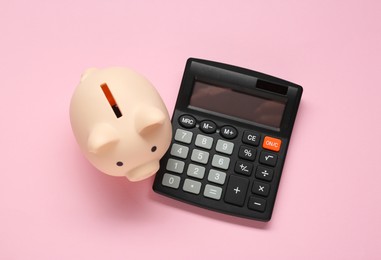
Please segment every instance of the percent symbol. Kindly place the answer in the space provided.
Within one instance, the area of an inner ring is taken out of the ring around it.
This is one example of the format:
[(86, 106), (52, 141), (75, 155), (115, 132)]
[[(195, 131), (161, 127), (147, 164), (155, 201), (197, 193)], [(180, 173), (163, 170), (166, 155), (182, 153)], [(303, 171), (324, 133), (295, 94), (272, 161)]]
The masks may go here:
[(251, 157), (252, 155), (252, 154), (251, 150), (247, 149), (245, 149), (244, 152), (245, 156)]

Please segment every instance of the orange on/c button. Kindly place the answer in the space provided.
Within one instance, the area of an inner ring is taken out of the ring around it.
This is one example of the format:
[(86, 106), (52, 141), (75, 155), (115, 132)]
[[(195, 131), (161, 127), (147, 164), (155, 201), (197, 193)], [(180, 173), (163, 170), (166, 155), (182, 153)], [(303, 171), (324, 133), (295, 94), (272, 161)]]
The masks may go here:
[(263, 148), (274, 151), (278, 152), (280, 150), (282, 141), (279, 139), (267, 136), (264, 139), (263, 144)]

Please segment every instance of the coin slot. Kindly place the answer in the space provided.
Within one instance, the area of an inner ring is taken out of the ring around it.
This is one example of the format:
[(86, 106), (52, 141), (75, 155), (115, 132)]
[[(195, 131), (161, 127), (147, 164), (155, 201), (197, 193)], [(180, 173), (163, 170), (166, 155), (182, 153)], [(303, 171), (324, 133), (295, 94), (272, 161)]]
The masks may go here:
[(113, 111), (117, 118), (121, 117), (122, 115), (122, 114), (108, 86), (106, 83), (102, 83), (104, 84), (101, 84), (101, 88), (111, 107)]

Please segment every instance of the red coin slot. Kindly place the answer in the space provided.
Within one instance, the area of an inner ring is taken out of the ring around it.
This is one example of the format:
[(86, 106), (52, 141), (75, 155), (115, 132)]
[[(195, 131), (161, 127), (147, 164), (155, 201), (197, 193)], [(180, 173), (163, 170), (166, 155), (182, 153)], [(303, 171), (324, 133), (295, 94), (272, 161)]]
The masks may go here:
[(102, 83), (104, 84), (101, 84), (101, 88), (104, 94), (113, 110), (117, 118), (121, 117), (122, 115), (122, 114), (108, 86), (106, 83)]

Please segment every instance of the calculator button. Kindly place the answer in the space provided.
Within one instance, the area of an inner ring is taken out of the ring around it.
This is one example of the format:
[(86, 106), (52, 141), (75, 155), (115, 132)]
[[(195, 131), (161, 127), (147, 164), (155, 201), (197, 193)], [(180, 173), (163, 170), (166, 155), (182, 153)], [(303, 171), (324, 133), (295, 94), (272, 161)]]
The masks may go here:
[(222, 185), (225, 183), (226, 175), (226, 173), (224, 172), (218, 171), (216, 170), (212, 169), (209, 171), (208, 180), (208, 181)]
[(198, 134), (196, 138), (195, 145), (199, 147), (201, 147), (207, 149), (211, 149), (213, 143), (213, 139), (214, 138), (199, 134)]
[(205, 167), (204, 167), (197, 165), (193, 164), (189, 164), (187, 171), (187, 175), (195, 178), (202, 179), (204, 178), (205, 171)]
[(168, 159), (167, 165), (166, 168), (167, 170), (172, 172), (181, 173), (183, 172), (185, 163), (181, 161), (173, 159)]
[(271, 181), (273, 177), (273, 169), (267, 168), (262, 166), (258, 166), (257, 170), (256, 171), (255, 177), (262, 180)]
[(239, 160), (238, 160), (235, 165), (235, 172), (248, 176), (250, 176), (252, 172), (253, 166), (254, 165), (245, 161)]
[(209, 157), (209, 153), (207, 152), (196, 149), (195, 148), (192, 152), (191, 159), (192, 161), (204, 164), (208, 163), (207, 162)]
[(238, 156), (243, 159), (249, 160), (254, 162), (256, 154), (256, 149), (252, 148), (254, 147), (245, 146), (241, 146), (239, 150)]
[(206, 133), (210, 134), (215, 132), (216, 131), (216, 127), (217, 127), (215, 123), (209, 120), (205, 120), (200, 123), (200, 130), (204, 132), (205, 133)]
[(175, 135), (174, 139), (177, 141), (185, 143), (190, 144), (192, 139), (193, 134), (192, 132), (180, 129), (177, 129)]
[(264, 196), (268, 196), (270, 188), (270, 185), (265, 183), (255, 181), (253, 184), (252, 191), (255, 195), (256, 194)]
[(280, 139), (267, 136), (264, 139), (263, 144), (263, 148), (269, 150), (275, 151), (276, 152), (280, 151), (282, 141)]
[(193, 116), (187, 115), (182, 115), (179, 119), (179, 121), (180, 125), (186, 128), (193, 128), (196, 124), (196, 120)]
[(216, 151), (227, 154), (232, 154), (234, 146), (234, 143), (222, 140), (218, 140), (217, 143), (216, 147)]
[(233, 175), (231, 175), (226, 189), (225, 202), (233, 204), (239, 206), (243, 206), (246, 197), (247, 189), (249, 184), (249, 180), (246, 178), (241, 177)]
[(185, 179), (183, 187), (183, 190), (194, 194), (199, 194), (201, 189), (201, 184), (200, 182), (189, 179)]
[(188, 154), (189, 148), (185, 146), (177, 144), (173, 144), (171, 150), (170, 154), (176, 157), (182, 158), (184, 159), (186, 158)]
[(179, 187), (180, 182), (180, 178), (181, 177), (166, 173), (165, 173), (163, 177), (162, 184), (164, 186), (165, 186), (176, 189)]
[(243, 143), (255, 146), (258, 146), (260, 141), (260, 135), (257, 133), (249, 131), (245, 131), (243, 135), (242, 141)]
[(272, 153), (267, 153), (269, 152), (262, 151), (260, 156), (259, 161), (260, 163), (265, 164), (271, 166), (275, 166), (277, 161), (277, 155)]
[(212, 166), (223, 169), (228, 169), (230, 162), (230, 158), (218, 155), (214, 155), (212, 161)]
[(221, 136), (222, 136), (227, 139), (234, 139), (237, 135), (238, 132), (237, 131), (234, 127), (230, 126), (225, 126), (221, 128), (220, 132)]
[(257, 211), (264, 212), (265, 210), (266, 204), (266, 200), (264, 199), (252, 196), (249, 198), (248, 207), (248, 208)]
[(203, 195), (206, 197), (213, 199), (218, 200), (221, 198), (222, 190), (222, 188), (208, 184), (205, 187)]

